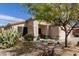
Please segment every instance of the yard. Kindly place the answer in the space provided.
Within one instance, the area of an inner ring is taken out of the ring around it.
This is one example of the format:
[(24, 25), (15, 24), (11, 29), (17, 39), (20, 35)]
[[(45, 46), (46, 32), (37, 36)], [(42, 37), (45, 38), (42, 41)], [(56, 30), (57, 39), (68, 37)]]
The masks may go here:
[[(56, 45), (54, 45), (58, 42), (54, 40), (49, 40), (51, 39), (47, 40), (42, 40), (34, 41), (30, 42), (30, 45), (27, 41), (27, 43), (20, 41), (16, 42), (18, 43), (14, 45), (16, 46), (4, 49), (0, 49), (0, 56), (74, 56), (72, 55), (76, 56), (79, 56), (79, 47), (78, 46), (74, 46), (69, 44), (69, 47), (65, 48), (64, 45), (64, 43), (59, 43)], [(54, 47), (54, 51), (53, 49)]]
[(66, 42), (61, 42), (57, 39), (52, 39), (49, 37), (44, 35), (43, 34), (41, 39), (41, 36), (38, 36), (36, 41), (32, 40), (35, 38), (32, 34), (27, 34), (23, 36), (22, 33), (18, 33), (15, 29), (11, 28), (11, 29), (4, 30), (3, 32), (0, 32), (0, 56), (74, 56), (72, 55), (77, 56), (79, 55), (79, 43), (78, 41), (78, 45), (74, 45), (73, 43), (69, 42), (68, 43), (68, 47), (65, 47), (64, 43)]

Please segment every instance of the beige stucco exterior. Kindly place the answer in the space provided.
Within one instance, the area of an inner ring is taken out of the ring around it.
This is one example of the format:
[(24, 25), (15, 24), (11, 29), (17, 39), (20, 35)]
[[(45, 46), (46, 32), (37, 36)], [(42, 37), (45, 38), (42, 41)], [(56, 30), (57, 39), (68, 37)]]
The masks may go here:
[[(17, 24), (19, 23), (14, 24), (16, 23), (12, 24), (10, 25), (12, 26), (5, 27), (5, 29), (12, 28), (16, 29), (18, 32), (18, 27), (27, 27), (28, 29), (28, 33), (32, 34), (36, 37), (39, 36), (39, 27), (41, 30), (41, 34), (50, 36), (52, 38), (57, 38), (58, 36), (59, 31), (58, 33), (58, 27), (54, 26), (51, 26), (51, 24), (43, 21), (41, 22), (40, 22), (36, 20), (31, 20), (33, 19), (27, 21)], [(23, 29), (24, 28), (20, 29), (20, 32), (24, 31), (23, 30)]]

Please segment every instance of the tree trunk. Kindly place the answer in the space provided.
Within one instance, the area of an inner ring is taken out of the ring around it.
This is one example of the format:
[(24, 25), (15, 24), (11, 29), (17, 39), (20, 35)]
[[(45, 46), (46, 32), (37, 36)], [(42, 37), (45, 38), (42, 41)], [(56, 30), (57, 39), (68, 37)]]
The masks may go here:
[(77, 24), (78, 23), (75, 23), (70, 30), (71, 31), (67, 31), (66, 27), (64, 27), (65, 31), (65, 47), (68, 47), (68, 43), (67, 45), (68, 41), (67, 40), (69, 35), (73, 29)]
[(64, 25), (65, 35), (65, 47), (68, 47), (68, 43), (67, 45), (68, 41), (67, 43), (68, 32), (66, 27)]
[(67, 45), (68, 41), (67, 40), (70, 33), (73, 29), (73, 27), (74, 29), (77, 24), (77, 22), (72, 26), (70, 30), (67, 30), (67, 24), (68, 20), (67, 20), (63, 23), (60, 19), (61, 25), (62, 23), (63, 29), (61, 26), (61, 30), (62, 28), (65, 32), (65, 47), (68, 47), (68, 43)]
[(68, 44), (67, 39), (68, 37), (66, 32), (65, 34), (65, 47), (69, 47), (68, 46), (67, 42)]

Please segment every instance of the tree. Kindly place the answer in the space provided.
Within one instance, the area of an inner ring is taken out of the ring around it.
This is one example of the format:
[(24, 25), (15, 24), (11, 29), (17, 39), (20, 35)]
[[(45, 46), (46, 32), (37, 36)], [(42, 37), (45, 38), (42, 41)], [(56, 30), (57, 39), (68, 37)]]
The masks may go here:
[(77, 24), (79, 19), (79, 4), (64, 4), (66, 3), (62, 4), (58, 4), (54, 3), (55, 4), (49, 3), (44, 3), (46, 4), (43, 3), (41, 4), (22, 4), (27, 7), (28, 7), (28, 10), (30, 11), (28, 11), (36, 20), (49, 22), (53, 24), (58, 25), (63, 31), (64, 29), (65, 35), (65, 47), (69, 46), (67, 44), (67, 39), (70, 33)]

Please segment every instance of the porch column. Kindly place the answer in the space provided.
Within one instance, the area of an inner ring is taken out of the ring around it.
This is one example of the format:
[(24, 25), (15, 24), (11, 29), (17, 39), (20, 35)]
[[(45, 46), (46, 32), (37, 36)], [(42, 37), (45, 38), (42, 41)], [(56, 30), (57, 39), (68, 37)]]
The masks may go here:
[(46, 35), (49, 35), (49, 25), (47, 25), (46, 28)]
[(36, 41), (38, 36), (38, 23), (39, 22), (35, 21), (33, 23), (33, 27), (34, 31), (33, 29), (34, 33), (34, 37), (35, 35), (34, 41)]

